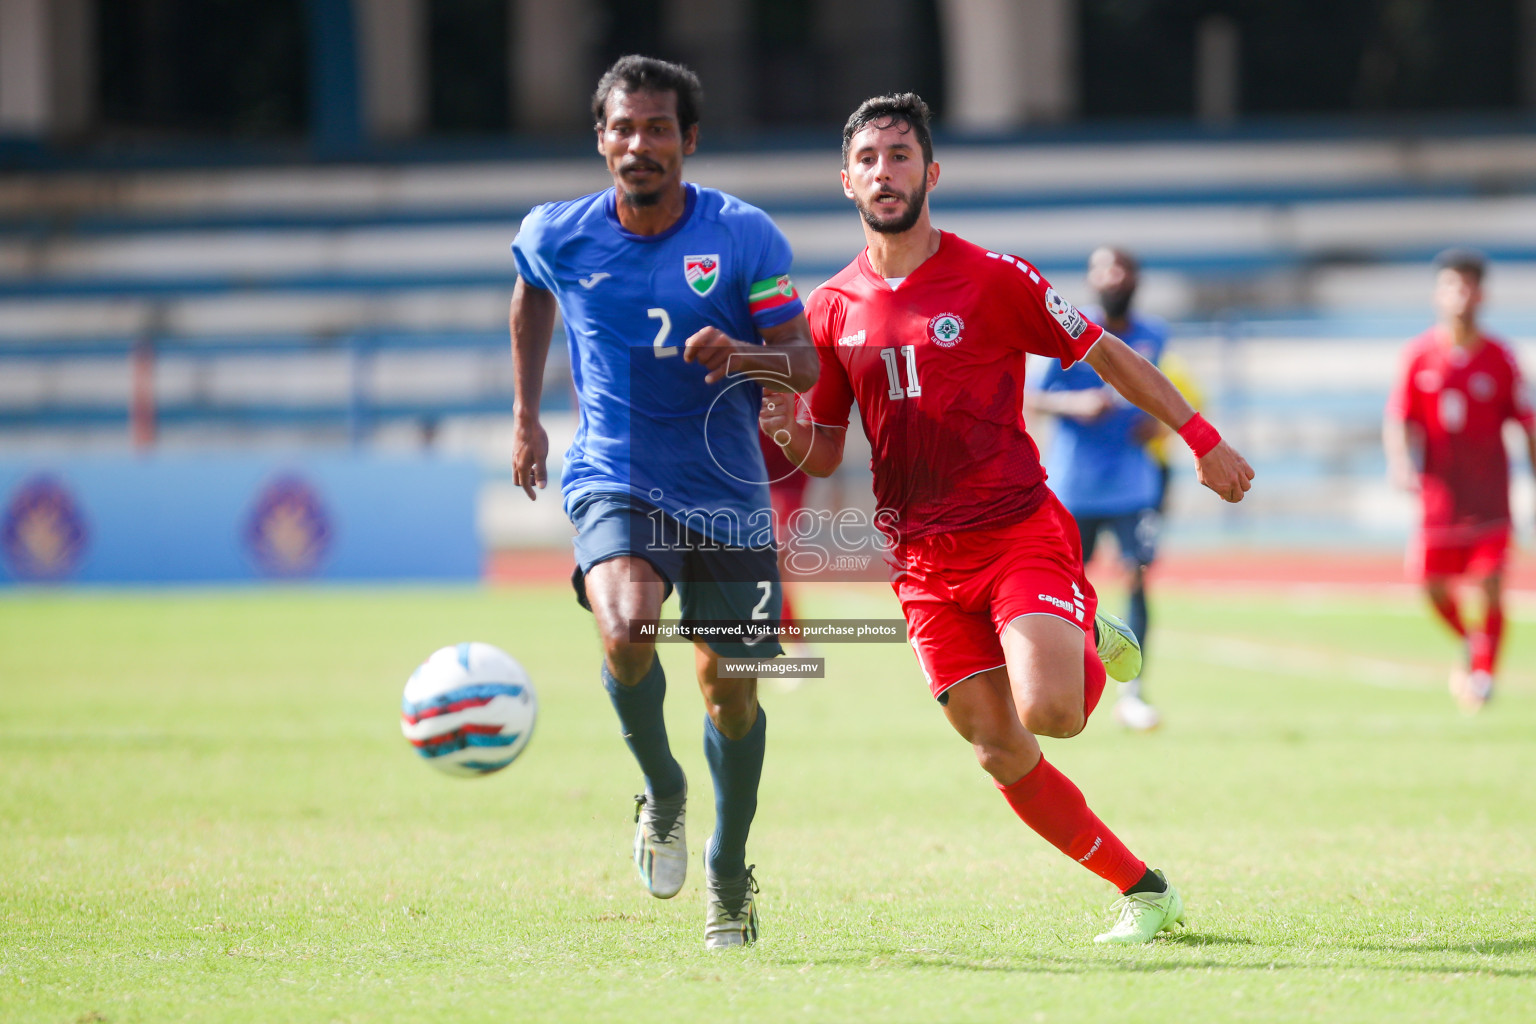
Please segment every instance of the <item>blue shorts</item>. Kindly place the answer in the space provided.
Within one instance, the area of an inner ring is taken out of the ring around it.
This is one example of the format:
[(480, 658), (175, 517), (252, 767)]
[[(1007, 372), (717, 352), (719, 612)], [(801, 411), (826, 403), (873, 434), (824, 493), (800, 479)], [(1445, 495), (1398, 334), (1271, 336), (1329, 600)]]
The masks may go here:
[(1129, 569), (1144, 568), (1152, 564), (1156, 555), (1156, 547), (1162, 518), (1156, 508), (1148, 507), (1133, 512), (1111, 516), (1076, 516), (1083, 552), (1082, 560), (1085, 566), (1092, 560), (1100, 533), (1107, 530), (1115, 536), (1119, 549), (1121, 562)]
[[(675, 586), (681, 603), (679, 621), (683, 626), (705, 622), (777, 625), (781, 619), (782, 593), (775, 548), (732, 547), (716, 544), (655, 507), (628, 494), (600, 493), (579, 498), (570, 513), (578, 532), (574, 544), (577, 567), (571, 579), (580, 605), (590, 610), (584, 579), (593, 566), (617, 557), (630, 556), (646, 560), (663, 579), (669, 597)], [(784, 653), (776, 637), (770, 635), (754, 643), (729, 639), (706, 639), (710, 648), (722, 657), (772, 657)]]

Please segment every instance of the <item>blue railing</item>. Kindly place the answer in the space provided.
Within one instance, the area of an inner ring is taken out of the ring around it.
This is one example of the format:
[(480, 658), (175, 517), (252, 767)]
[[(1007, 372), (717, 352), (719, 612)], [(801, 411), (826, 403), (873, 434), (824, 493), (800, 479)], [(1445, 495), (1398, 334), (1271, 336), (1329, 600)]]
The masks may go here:
[[(178, 298), (241, 294), (346, 294), (373, 295), (415, 291), (456, 291), (503, 287), (509, 295), (517, 277), (509, 254), (504, 267), (432, 271), (308, 271), (296, 273), (247, 271), (212, 274), (81, 274), (0, 277), (0, 300), (115, 299), (173, 300)], [(1210, 280), (1250, 277), (1265, 273), (1312, 270), (1332, 266), (1400, 264), (1427, 268), (1442, 246), (1362, 246), (1350, 249), (1309, 250), (1270, 248), (1191, 252), (1146, 250), (1137, 254), (1142, 267), (1149, 270), (1181, 273)], [(1536, 263), (1536, 244), (1485, 245), (1480, 249), (1495, 264)], [(1046, 275), (1065, 280), (1081, 273), (1090, 245), (1080, 255), (1042, 259), (1036, 263)], [(824, 280), (844, 268), (845, 262), (798, 261), (792, 271), (799, 280)]]
[[(375, 425), (402, 419), (426, 425), (453, 416), (508, 416), (512, 408), (511, 381), (487, 380), (471, 392), (442, 397), (394, 399), (377, 397), (369, 386), (376, 360), (400, 353), (453, 353), (505, 357), (510, 349), (506, 331), (366, 331), (327, 336), (292, 335), (195, 337), (119, 336), (94, 339), (38, 340), (0, 345), (0, 374), (14, 371), (22, 364), (55, 368), (62, 364), (118, 363), (127, 366), (132, 383), (116, 401), (49, 398), (38, 402), (0, 405), (0, 430), (124, 431), (207, 425), (241, 428), (324, 427), (343, 428), (354, 443), (361, 443)], [(343, 355), (347, 362), (345, 397), (305, 401), (191, 398), (168, 398), (155, 392), (155, 374), (170, 364), (256, 357), (309, 357)], [(564, 359), (556, 346), (551, 359), (554, 381), (545, 389), (544, 410), (552, 412), (567, 411), (573, 406), (569, 387), (558, 386)]]
[[(127, 429), (135, 416), (149, 416), (157, 427), (341, 427), (357, 442), (379, 423), (404, 420), (427, 424), (450, 417), (509, 416), (513, 404), (506, 329), (417, 331), (369, 330), (326, 335), (276, 334), (203, 336), (123, 335), (87, 339), (43, 338), (0, 344), (0, 377), (25, 371), (56, 372), (60, 367), (117, 364), (127, 369), (122, 396), (109, 400), (49, 396), (47, 387), (37, 387), (37, 400), (0, 400), (0, 430), (102, 431)], [(256, 357), (294, 358), (339, 357), (345, 361), (344, 382), (329, 395), (295, 401), (279, 394), (269, 397), (186, 395), (186, 389), (155, 391), (156, 373), (186, 363), (213, 363)], [(1174, 323), (1175, 341), (1214, 343), (1233, 354), (1273, 339), (1302, 340), (1407, 339), (1425, 328), (1428, 314), (1382, 311), (1340, 316), (1233, 316), (1224, 320)], [(1306, 390), (1261, 388), (1239, 375), (1218, 374), (1204, 383), (1209, 401), (1226, 416), (1241, 419), (1311, 416), (1351, 430), (1378, 423), (1386, 397), (1385, 389), (1326, 381)], [(429, 354), (487, 356), (503, 368), (454, 393), (421, 397), (386, 397), (372, 385), (380, 362), (397, 355)], [(544, 410), (559, 413), (574, 408), (562, 344), (557, 337), (550, 354), (550, 379), (544, 390)], [(1536, 313), (1494, 314), (1487, 323), (1492, 332), (1507, 337), (1536, 338)], [(1393, 360), (1396, 351), (1383, 346), (1382, 359)]]
[[(1156, 206), (1286, 206), (1315, 203), (1346, 203), (1411, 199), (1471, 199), (1536, 195), (1536, 171), (1492, 184), (1478, 180), (1403, 181), (1397, 178), (1348, 182), (1312, 182), (1140, 187), (1129, 186), (948, 193), (934, 197), (935, 208), (947, 211)], [(0, 215), (0, 236), (37, 241), (58, 238), (225, 231), (330, 230), (506, 224), (514, 229), (531, 207), (524, 205), (326, 208), (308, 209), (259, 208), (142, 213), (117, 210), (55, 211)], [(758, 204), (771, 215), (846, 213), (850, 207), (845, 197), (830, 187), (823, 195), (761, 198)]]

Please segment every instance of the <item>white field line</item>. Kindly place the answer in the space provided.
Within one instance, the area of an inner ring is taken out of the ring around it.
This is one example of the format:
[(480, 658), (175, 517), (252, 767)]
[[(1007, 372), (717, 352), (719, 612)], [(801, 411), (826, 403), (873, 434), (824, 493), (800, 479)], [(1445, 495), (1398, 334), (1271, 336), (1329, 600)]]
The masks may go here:
[(1179, 656), (1214, 666), (1314, 680), (1338, 679), (1381, 689), (1420, 692), (1435, 690), (1444, 685), (1445, 670), (1414, 663), (1399, 662), (1292, 645), (1278, 645), (1226, 637), (1208, 637), (1183, 631), (1159, 629), (1157, 633), (1158, 645), (1171, 644)]
[[(1208, 594), (1213, 591), (1236, 592), (1282, 598), (1297, 606), (1286, 609), (1293, 614), (1334, 615), (1334, 608), (1317, 606), (1317, 602), (1368, 599), (1381, 602), (1371, 610), (1376, 614), (1389, 614), (1401, 617), (1424, 616), (1427, 621), (1431, 613), (1419, 586), (1404, 583), (1278, 582), (1234, 580), (1157, 580), (1159, 588), (1193, 595)], [(1508, 588), (1504, 591), (1506, 622), (1536, 623), (1536, 590)], [(1459, 597), (1480, 607), (1480, 599), (1469, 588), (1464, 588)]]

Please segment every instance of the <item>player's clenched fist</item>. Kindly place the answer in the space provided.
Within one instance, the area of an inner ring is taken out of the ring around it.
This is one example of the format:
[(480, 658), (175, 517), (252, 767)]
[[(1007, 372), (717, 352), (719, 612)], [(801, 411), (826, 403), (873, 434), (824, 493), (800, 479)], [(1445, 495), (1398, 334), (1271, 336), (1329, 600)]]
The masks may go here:
[(706, 383), (716, 383), (725, 377), (730, 370), (730, 358), (742, 350), (742, 344), (711, 325), (700, 330), (688, 338), (684, 346), (683, 355), (685, 362), (697, 362), (707, 369)]
[(760, 408), (759, 425), (764, 434), (782, 447), (790, 439), (795, 421), (796, 397), (793, 393), (787, 393), (764, 390)]
[(1244, 458), (1224, 440), (1197, 460), (1197, 475), (1201, 483), (1229, 502), (1235, 503), (1241, 501), (1244, 494), (1250, 489), (1254, 472)]

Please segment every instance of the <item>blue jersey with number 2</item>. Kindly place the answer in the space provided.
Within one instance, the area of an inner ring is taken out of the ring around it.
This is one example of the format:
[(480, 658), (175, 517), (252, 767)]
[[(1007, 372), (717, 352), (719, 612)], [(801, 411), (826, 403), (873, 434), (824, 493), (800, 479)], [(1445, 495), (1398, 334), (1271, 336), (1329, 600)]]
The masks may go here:
[(670, 230), (650, 237), (624, 230), (617, 216), (615, 189), (534, 208), (525, 218), (512, 246), (519, 273), (532, 285), (555, 293), (564, 321), (579, 409), (579, 428), (565, 458), (561, 484), (567, 513), (583, 495), (600, 492), (630, 493), (695, 526), (702, 520), (713, 540), (746, 544), (753, 515), (770, 506), (756, 427), (761, 388), (739, 375), (706, 385), (706, 368), (682, 360), (683, 342), (709, 325), (738, 340), (758, 342), (758, 330), (786, 323), (804, 309), (789, 279), (791, 247), (764, 212), (720, 191), (687, 184), (685, 213)]

